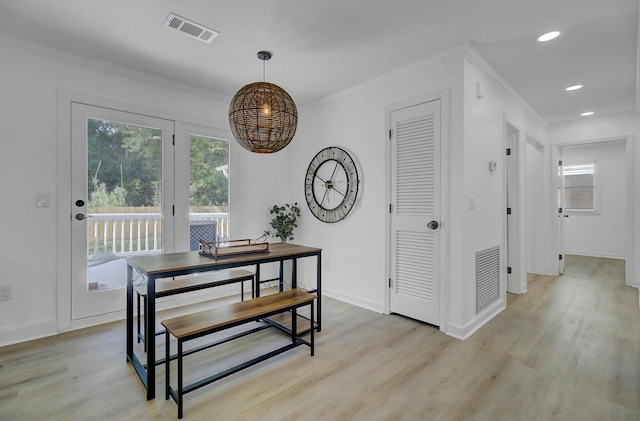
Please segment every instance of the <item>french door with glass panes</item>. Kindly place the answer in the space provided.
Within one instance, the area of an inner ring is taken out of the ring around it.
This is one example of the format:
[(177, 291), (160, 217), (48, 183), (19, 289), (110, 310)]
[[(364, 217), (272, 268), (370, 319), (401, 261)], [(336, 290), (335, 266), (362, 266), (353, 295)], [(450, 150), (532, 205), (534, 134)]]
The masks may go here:
[(174, 251), (174, 223), (173, 219), (174, 189), (174, 149), (172, 143), (174, 128), (173, 121), (72, 102), (71, 125), (71, 274), (71, 312), (73, 320), (120, 311), (125, 308), (126, 257)]

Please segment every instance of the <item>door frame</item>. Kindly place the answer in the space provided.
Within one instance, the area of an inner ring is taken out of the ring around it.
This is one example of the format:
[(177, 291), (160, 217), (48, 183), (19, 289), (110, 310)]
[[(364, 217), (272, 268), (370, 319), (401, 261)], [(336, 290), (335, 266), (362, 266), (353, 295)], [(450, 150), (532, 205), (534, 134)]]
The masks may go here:
[(71, 226), (72, 222), (69, 206), (72, 200), (70, 183), (71, 177), (71, 109), (74, 102), (87, 104), (98, 107), (108, 108), (172, 120), (176, 120), (165, 113), (155, 112), (147, 107), (123, 102), (93, 95), (58, 89), (56, 93), (57, 112), (56, 151), (57, 168), (56, 177), (56, 284), (56, 319), (58, 332), (77, 329), (118, 320), (125, 318), (125, 310), (105, 314), (76, 320), (72, 320), (72, 310), (71, 305), (72, 285)]
[[(387, 205), (392, 203), (391, 192), (392, 165), (391, 160), (392, 154), (389, 133), (392, 129), (390, 115), (392, 111), (417, 105), (422, 103), (440, 100), (441, 111), (440, 134), (440, 157), (441, 179), (440, 198), (441, 218), (439, 222), (440, 238), (440, 255), (439, 264), (440, 268), (439, 291), (439, 330), (446, 333), (448, 324), (449, 304), (449, 283), (441, 280), (449, 278), (449, 255), (447, 251), (449, 246), (450, 187), (450, 163), (451, 113), (451, 87), (394, 103), (385, 107), (385, 127), (384, 140), (386, 144), (385, 175)], [(386, 276), (382, 284), (385, 299), (384, 314), (390, 314), (390, 304), (391, 296), (388, 281), (392, 276), (391, 271), (391, 251), (392, 247), (391, 222), (391, 214), (387, 209), (386, 216), (385, 239), (385, 246), (387, 257), (385, 261), (385, 270)]]
[[(590, 139), (573, 142), (564, 142), (551, 144), (551, 163), (552, 171), (557, 171), (557, 162), (560, 149), (570, 146), (580, 146), (624, 140), (625, 144), (627, 195), (627, 202), (625, 218), (627, 226), (634, 227), (635, 204), (636, 197), (635, 166), (636, 147), (634, 135), (623, 135), (619, 136), (597, 139)], [(640, 282), (636, 278), (636, 266), (634, 256), (635, 229), (628, 230), (625, 240), (625, 285), (640, 288)], [(553, 212), (551, 216), (551, 243), (554, 254), (550, 257), (551, 267), (559, 267), (553, 263), (553, 257), (557, 257), (563, 251), (559, 249), (558, 229), (559, 225), (557, 214), (557, 204), (552, 199), (553, 207)], [(555, 181), (551, 182), (551, 196), (555, 195)], [(551, 179), (554, 180), (553, 173)]]
[[(504, 236), (505, 252), (502, 257), (502, 267), (506, 282), (506, 291), (515, 294), (524, 294), (527, 290), (527, 283), (525, 247), (525, 225), (524, 221), (525, 203), (524, 191), (525, 187), (525, 149), (526, 133), (518, 126), (511, 122), (508, 116), (504, 116), (503, 122), (504, 138), (504, 163), (505, 167), (504, 176)], [(516, 210), (511, 215), (507, 215), (506, 208), (510, 205)], [(511, 156), (506, 155), (506, 148), (512, 148)], [(508, 275), (507, 270), (508, 266), (512, 266), (512, 273)], [(510, 134), (515, 132), (515, 138), (511, 142)], [(510, 192), (512, 197), (508, 200)]]

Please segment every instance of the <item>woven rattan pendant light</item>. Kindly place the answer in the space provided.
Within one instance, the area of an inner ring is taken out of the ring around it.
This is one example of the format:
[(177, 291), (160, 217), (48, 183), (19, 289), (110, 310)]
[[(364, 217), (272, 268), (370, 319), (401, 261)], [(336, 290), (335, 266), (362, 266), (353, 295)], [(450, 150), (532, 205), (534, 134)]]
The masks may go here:
[[(249, 84), (241, 88), (232, 99), (229, 111), (229, 121), (232, 134), (242, 147), (252, 152), (259, 153), (272, 153), (280, 150), (287, 146), (295, 135), (298, 119), (296, 106), (289, 94), (281, 87), (264, 81)], [(257, 53), (258, 59), (263, 60), (263, 80), (265, 62), (271, 58), (272, 54), (266, 51), (262, 51)]]

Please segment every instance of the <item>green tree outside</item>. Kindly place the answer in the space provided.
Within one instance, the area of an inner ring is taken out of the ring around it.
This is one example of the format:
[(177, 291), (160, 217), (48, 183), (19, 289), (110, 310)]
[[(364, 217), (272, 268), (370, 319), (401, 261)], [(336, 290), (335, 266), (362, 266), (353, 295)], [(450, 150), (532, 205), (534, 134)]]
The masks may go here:
[[(95, 119), (88, 119), (88, 157), (89, 203), (91, 208), (120, 207), (159, 207), (161, 203), (162, 153), (162, 132), (157, 129)], [(228, 211), (228, 166), (229, 148), (228, 141), (199, 136), (192, 136), (190, 144), (190, 165), (191, 169), (190, 204), (192, 208), (197, 207), (199, 212)]]

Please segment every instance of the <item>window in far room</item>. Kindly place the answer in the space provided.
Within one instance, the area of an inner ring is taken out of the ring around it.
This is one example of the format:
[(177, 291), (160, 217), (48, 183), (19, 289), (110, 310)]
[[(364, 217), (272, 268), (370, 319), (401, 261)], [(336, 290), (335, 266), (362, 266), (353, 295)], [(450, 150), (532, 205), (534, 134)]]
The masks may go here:
[(569, 164), (563, 166), (564, 188), (564, 211), (587, 212), (598, 212), (598, 208), (597, 204), (598, 194), (596, 180), (596, 163), (592, 162), (579, 164)]

